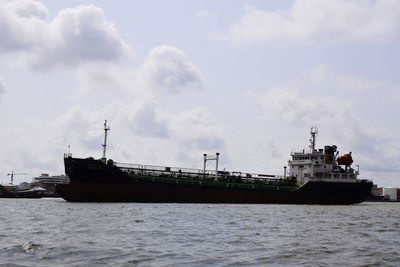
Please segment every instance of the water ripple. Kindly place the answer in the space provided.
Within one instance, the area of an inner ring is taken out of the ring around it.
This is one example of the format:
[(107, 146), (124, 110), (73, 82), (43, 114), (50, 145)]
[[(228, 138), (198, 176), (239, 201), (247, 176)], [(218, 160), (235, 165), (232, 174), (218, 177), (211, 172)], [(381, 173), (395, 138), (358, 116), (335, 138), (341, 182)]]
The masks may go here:
[(24, 200), (0, 199), (3, 208), (0, 214), (0, 266), (143, 266), (258, 266), (262, 265), (287, 266), (397, 266), (400, 261), (400, 228), (399, 203), (368, 203), (350, 206), (269, 205), (154, 204), (128, 204), (70, 203), (58, 199)]

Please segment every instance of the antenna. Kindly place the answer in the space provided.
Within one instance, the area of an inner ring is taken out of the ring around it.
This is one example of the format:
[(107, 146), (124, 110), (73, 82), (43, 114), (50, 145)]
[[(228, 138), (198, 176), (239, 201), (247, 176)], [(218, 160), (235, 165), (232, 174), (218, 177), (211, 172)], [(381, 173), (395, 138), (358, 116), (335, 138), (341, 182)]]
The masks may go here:
[(104, 138), (104, 144), (102, 144), (103, 148), (103, 155), (102, 160), (105, 164), (106, 160), (106, 154), (107, 138), (107, 131), (111, 130), (110, 129), (110, 126), (107, 125), (107, 120), (105, 120), (104, 125), (104, 129), (105, 133)]
[(72, 157), (71, 151), (71, 147), (69, 143), (68, 145), (68, 153), (64, 153), (64, 158)]
[(311, 153), (314, 153), (315, 149), (316, 141), (316, 134), (318, 134), (318, 130), (316, 126), (312, 127), (311, 126), (310, 135), (311, 133), (310, 145)]

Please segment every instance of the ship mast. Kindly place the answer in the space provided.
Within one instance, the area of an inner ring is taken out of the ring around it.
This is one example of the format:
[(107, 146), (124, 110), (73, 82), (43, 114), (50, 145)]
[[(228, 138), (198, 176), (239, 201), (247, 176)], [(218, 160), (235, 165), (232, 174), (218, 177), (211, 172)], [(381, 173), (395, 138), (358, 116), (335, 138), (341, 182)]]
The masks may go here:
[(316, 144), (316, 135), (318, 132), (318, 130), (316, 126), (312, 127), (311, 126), (310, 135), (311, 133), (310, 145), (311, 153), (314, 153)]
[(102, 144), (103, 148), (103, 155), (102, 160), (105, 164), (106, 160), (106, 154), (107, 138), (107, 131), (111, 130), (110, 129), (110, 126), (107, 126), (107, 120), (105, 120), (104, 125), (104, 132), (105, 130), (104, 139), (104, 144)]

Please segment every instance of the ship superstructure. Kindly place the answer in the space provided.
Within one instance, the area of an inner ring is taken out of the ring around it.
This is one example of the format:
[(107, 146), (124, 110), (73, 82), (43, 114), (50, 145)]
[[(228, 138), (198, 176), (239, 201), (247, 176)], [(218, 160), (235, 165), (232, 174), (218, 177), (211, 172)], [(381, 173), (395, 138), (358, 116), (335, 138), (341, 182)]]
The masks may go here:
[(290, 176), (295, 177), (299, 185), (305, 184), (310, 181), (340, 182), (351, 183), (359, 182), (356, 177), (359, 175), (358, 165), (356, 170), (351, 167), (353, 160), (350, 151), (350, 153), (339, 156), (339, 152), (336, 145), (328, 145), (323, 148), (325, 149), (316, 149), (316, 135), (318, 131), (316, 127), (312, 127), (310, 132), (311, 136), (309, 149), (291, 153), (291, 159), (288, 163), (290, 170)]

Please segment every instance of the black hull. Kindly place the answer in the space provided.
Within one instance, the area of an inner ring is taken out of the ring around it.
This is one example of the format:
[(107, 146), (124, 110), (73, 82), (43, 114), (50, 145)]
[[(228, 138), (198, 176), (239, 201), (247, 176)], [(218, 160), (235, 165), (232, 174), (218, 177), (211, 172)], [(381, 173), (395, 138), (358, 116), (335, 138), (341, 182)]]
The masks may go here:
[(70, 179), (70, 184), (57, 185), (56, 189), (59, 195), (68, 201), (75, 202), (123, 202), (166, 203), (232, 203), (255, 204), (353, 204), (363, 202), (370, 194), (373, 182), (361, 181), (356, 183), (350, 182), (309, 182), (299, 188), (277, 185), (266, 188), (241, 188), (232, 183), (217, 187), (204, 185), (200, 181), (190, 184), (185, 184), (176, 179), (174, 183), (163, 183), (151, 181), (151, 177), (146, 179), (137, 179), (122, 172), (118, 167), (107, 165), (98, 160), (66, 158), (65, 162), (66, 172)]

